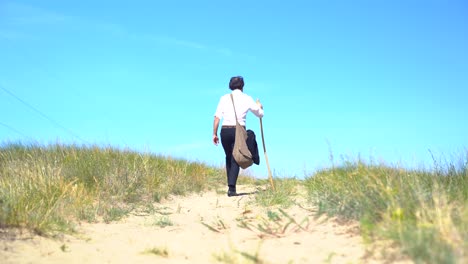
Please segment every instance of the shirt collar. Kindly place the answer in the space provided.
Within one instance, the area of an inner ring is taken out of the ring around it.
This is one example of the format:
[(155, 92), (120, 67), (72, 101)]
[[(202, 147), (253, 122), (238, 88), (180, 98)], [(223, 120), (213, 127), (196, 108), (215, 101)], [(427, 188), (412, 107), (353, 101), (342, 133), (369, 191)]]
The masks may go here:
[(243, 93), (240, 89), (236, 89), (232, 91), (232, 94)]

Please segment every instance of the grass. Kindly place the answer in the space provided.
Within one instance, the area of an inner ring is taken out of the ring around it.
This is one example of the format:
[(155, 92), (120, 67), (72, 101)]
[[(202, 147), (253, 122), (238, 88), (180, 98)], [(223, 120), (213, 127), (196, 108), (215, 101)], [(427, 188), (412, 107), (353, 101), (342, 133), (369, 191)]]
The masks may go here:
[(214, 221), (210, 224), (207, 223), (203, 221), (203, 219), (201, 220), (201, 224), (208, 228), (211, 231), (217, 233), (222, 233), (223, 231), (228, 229), (228, 227), (220, 217), (218, 216), (215, 221)]
[(303, 220), (299, 222), (291, 216), (285, 211), (280, 208), (277, 210), (268, 210), (266, 213), (266, 217), (262, 215), (251, 215), (250, 212), (244, 213), (243, 216), (236, 219), (238, 222), (238, 226), (253, 232), (261, 239), (272, 238), (278, 238), (283, 237), (289, 234), (301, 231), (309, 231), (309, 223), (307, 215)]
[(169, 251), (164, 247), (162, 248), (158, 247), (155, 247), (147, 249), (142, 252), (144, 254), (151, 254), (159, 256), (166, 258), (170, 257), (169, 256)]
[(265, 261), (261, 259), (259, 255), (262, 243), (258, 243), (258, 247), (254, 253), (250, 253), (245, 251), (241, 251), (237, 249), (231, 244), (230, 245), (230, 251), (223, 251), (219, 253), (214, 253), (213, 256), (214, 260), (219, 263), (234, 264), (241, 263), (245, 263), (260, 264), (265, 263)]
[(170, 195), (182, 195), (192, 192), (199, 192), (225, 184), (224, 169), (209, 167), (204, 164), (150, 154), (143, 154), (136, 152), (108, 147), (68, 145), (57, 144), (45, 146), (8, 143), (0, 147), (0, 227), (21, 227), (33, 230), (40, 234), (59, 232), (73, 232), (76, 221), (112, 221), (119, 220), (137, 207), (160, 201)]
[(112, 206), (107, 208), (105, 213), (103, 217), (104, 222), (109, 223), (113, 221), (117, 221), (128, 215), (128, 213), (132, 211), (132, 209), (131, 209), (126, 206), (119, 207), (117, 206)]
[[(294, 199), (297, 195), (296, 187), (302, 183), (298, 180), (285, 178), (283, 179), (277, 178), (274, 180), (275, 184), (276, 190), (271, 189), (270, 187), (263, 191), (260, 191), (256, 194), (255, 199), (256, 203), (264, 207), (278, 206), (284, 208), (286, 208), (294, 204)], [(267, 185), (267, 179), (262, 181)]]
[(173, 226), (174, 224), (170, 218), (166, 216), (162, 216), (160, 217), (159, 217), (155, 220), (154, 225), (158, 226), (162, 228), (169, 226)]
[[(29, 229), (43, 235), (65, 232), (74, 232), (74, 226), (80, 221), (116, 221), (131, 213), (146, 214), (158, 213), (162, 215), (154, 224), (163, 227), (173, 225), (166, 208), (153, 206), (171, 195), (184, 195), (190, 193), (225, 188), (226, 177), (224, 169), (211, 167), (201, 163), (103, 146), (86, 146), (53, 144), (45, 146), (9, 143), (0, 146), (0, 228), (20, 227)], [(468, 263), (468, 153), (457, 162), (446, 162), (434, 161), (434, 168), (430, 170), (411, 170), (379, 164), (367, 164), (361, 161), (348, 162), (319, 171), (304, 180), (275, 178), (276, 192), (268, 188), (255, 194), (255, 203), (266, 208), (265, 214), (255, 221), (246, 213), (238, 223), (262, 236), (277, 237), (298, 230), (307, 230), (308, 223), (289, 216), (285, 209), (296, 203), (296, 197), (305, 195), (299, 191), (304, 185), (307, 190), (306, 198), (317, 207), (320, 213), (359, 221), (363, 238), (370, 243), (383, 239), (393, 241), (399, 246), (402, 254), (408, 256), (416, 263)], [(258, 256), (235, 251), (218, 257), (218, 261), (229, 263), (233, 257), (240, 257), (251, 262), (259, 263)], [(220, 218), (210, 223), (201, 223), (214, 232), (222, 233), (228, 227)], [(269, 187), (267, 180), (256, 180), (251, 177), (240, 177), (238, 183)], [(153, 254), (165, 255), (164, 250), (155, 249)]]
[(341, 166), (323, 170), (306, 179), (305, 184), (312, 202), (318, 205), (320, 213), (339, 216), (360, 221), (362, 233), (365, 239), (370, 242), (380, 239), (391, 239), (399, 245), (402, 253), (409, 256), (417, 263), (460, 263), (467, 260), (468, 238), (468, 210), (466, 206), (468, 201), (468, 156), (457, 165), (449, 164), (443, 167), (438, 162), (433, 171), (421, 170), (408, 170), (381, 165), (366, 164), (360, 161), (348, 162)]

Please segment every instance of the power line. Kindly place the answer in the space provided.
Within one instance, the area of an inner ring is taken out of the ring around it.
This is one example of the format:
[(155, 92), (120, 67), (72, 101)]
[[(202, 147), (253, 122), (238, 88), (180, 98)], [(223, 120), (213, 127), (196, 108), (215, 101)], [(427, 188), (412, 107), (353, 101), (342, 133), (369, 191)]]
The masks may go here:
[(20, 135), (26, 138), (28, 138), (32, 141), (36, 141), (34, 139), (28, 136), (16, 129), (4, 123), (0, 122), (0, 125)]
[(20, 102), (24, 105), (32, 110), (53, 124), (58, 127), (62, 129), (77, 139), (83, 142), (88, 143), (88, 142), (77, 135), (71, 130), (65, 127), (58, 122), (53, 119), (49, 117), (33, 106), (17, 96), (12, 92), (7, 89), (1, 85), (0, 84), (0, 89), (1, 89)]
[(1, 125), (20, 135), (24, 137), (29, 137), (27, 136), (21, 132), (10, 126), (1, 122), (0, 121), (0, 125)]

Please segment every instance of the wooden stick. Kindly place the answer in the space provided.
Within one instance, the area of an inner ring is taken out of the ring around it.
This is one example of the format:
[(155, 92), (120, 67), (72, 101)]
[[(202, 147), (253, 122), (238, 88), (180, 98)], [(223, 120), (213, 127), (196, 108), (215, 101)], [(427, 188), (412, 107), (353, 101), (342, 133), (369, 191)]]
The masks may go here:
[(273, 182), (273, 179), (271, 171), (267, 154), (265, 145), (264, 134), (263, 129), (262, 118), (260, 118), (260, 122), (261, 132), (263, 146), (265, 157), (266, 162), (268, 170), (268, 174), (271, 186), (274, 192), (275, 190), (275, 186)]

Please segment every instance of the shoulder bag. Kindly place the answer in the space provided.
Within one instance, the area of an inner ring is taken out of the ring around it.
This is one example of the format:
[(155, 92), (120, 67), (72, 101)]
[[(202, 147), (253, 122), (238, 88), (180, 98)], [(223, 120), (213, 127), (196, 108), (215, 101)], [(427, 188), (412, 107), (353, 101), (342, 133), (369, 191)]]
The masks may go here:
[(232, 93), (231, 98), (233, 104), (236, 121), (236, 126), (235, 141), (233, 149), (233, 156), (235, 160), (242, 169), (245, 169), (251, 166), (253, 163), (252, 155), (248, 148), (246, 141), (247, 141), (247, 133), (244, 127), (240, 125), (238, 121), (234, 101)]

